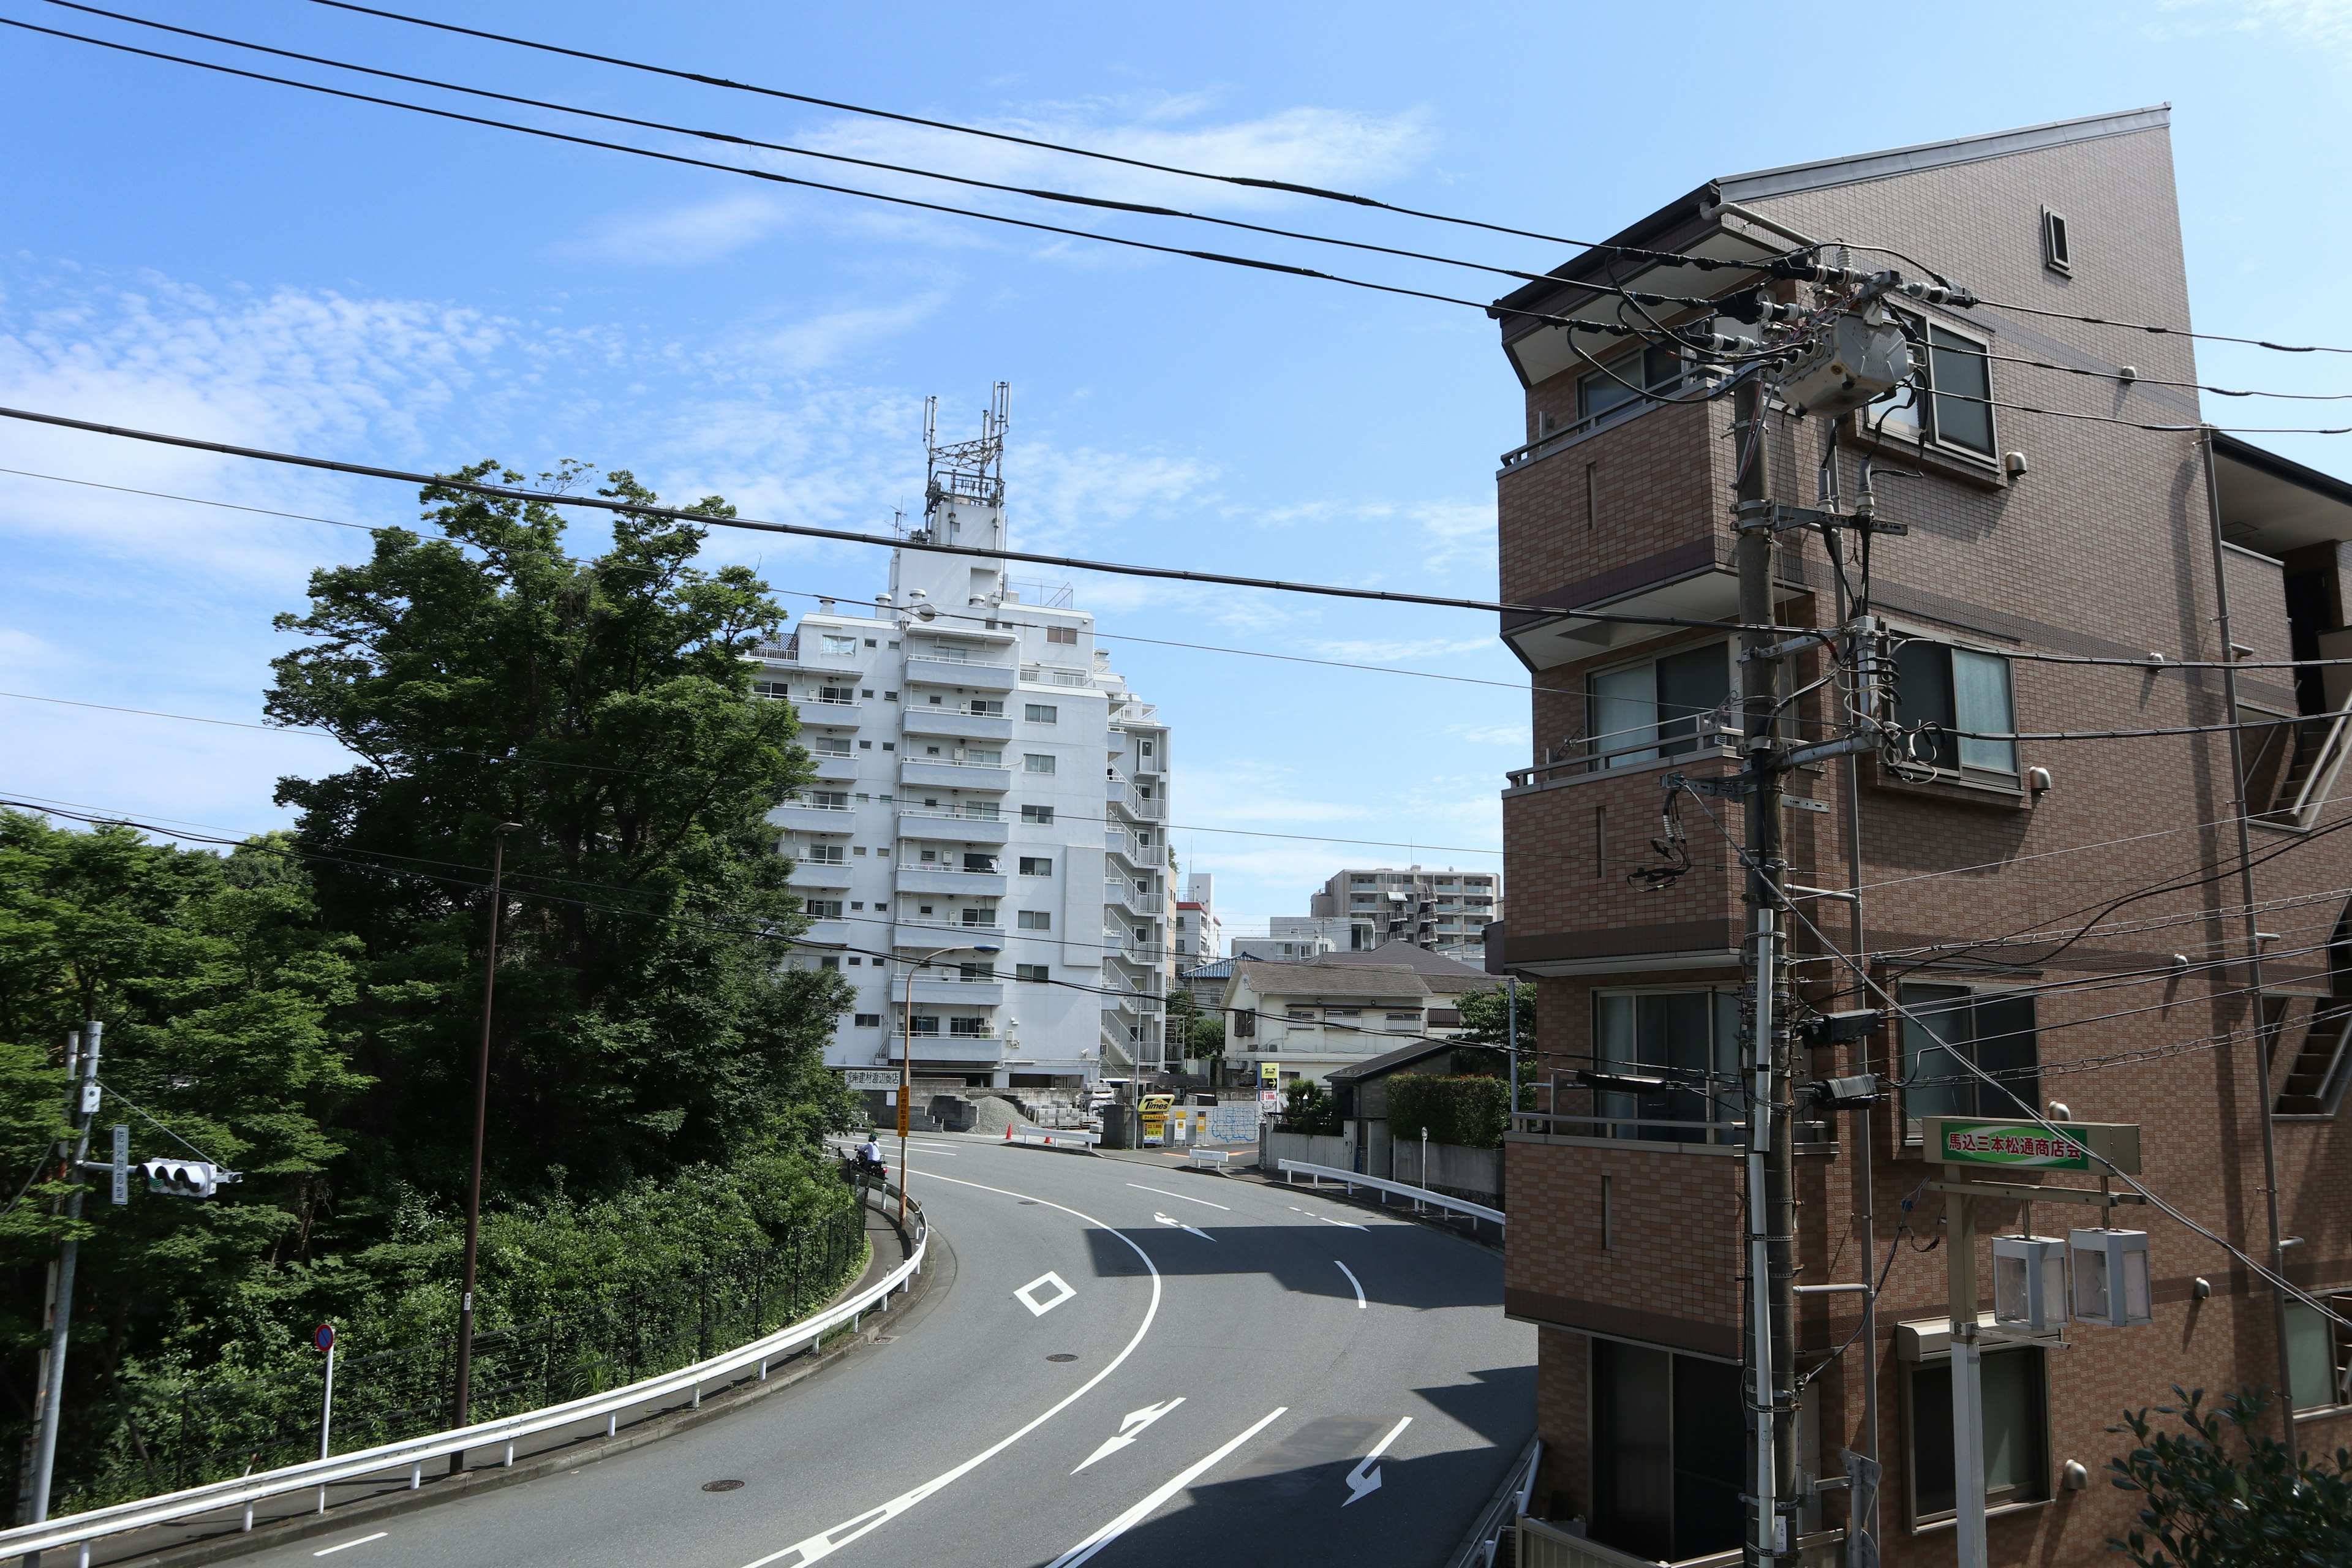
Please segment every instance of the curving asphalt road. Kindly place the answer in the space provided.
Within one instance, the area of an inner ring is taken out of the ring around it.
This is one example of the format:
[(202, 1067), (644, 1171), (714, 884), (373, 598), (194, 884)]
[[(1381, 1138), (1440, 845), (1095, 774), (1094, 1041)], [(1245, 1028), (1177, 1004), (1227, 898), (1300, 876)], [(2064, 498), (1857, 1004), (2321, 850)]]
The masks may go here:
[(932, 1217), (936, 1279), (891, 1339), (730, 1416), (576, 1470), (253, 1555), (269, 1568), (445, 1568), (677, 1564), (682, 1568), (802, 1568), (817, 1562), (1027, 1568), (1226, 1563), (1440, 1564), (1533, 1429), (1534, 1330), (1502, 1319), (1500, 1259), (1448, 1234), (1295, 1191), (1117, 1158), (1090, 1158), (940, 1136), (915, 1146), (911, 1186)]

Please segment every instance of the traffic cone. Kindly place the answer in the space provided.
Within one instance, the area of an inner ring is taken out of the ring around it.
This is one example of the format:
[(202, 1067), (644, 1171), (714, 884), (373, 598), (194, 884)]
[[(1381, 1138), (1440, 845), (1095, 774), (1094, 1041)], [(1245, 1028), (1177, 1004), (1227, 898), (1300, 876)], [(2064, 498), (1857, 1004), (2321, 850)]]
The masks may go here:
[(1005, 1130), (1004, 1140), (1008, 1142), (1012, 1141), (1013, 1131), (1013, 1127), (1009, 1122)]

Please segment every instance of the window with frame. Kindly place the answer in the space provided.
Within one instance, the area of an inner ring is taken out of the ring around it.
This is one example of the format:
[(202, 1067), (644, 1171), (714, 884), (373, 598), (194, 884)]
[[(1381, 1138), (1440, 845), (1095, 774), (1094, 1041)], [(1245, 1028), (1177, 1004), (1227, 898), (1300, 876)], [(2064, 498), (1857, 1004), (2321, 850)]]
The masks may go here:
[(1682, 377), (1683, 364), (1675, 351), (1669, 347), (1651, 346), (1624, 356), (1582, 377), (1579, 384), (1580, 417), (1595, 418), (1637, 402), (1648, 403), (1642, 394), (1665, 389)]
[(805, 863), (839, 865), (843, 863), (845, 856), (844, 847), (839, 844), (810, 844), (802, 852), (801, 858)]
[(996, 977), (995, 966), (992, 961), (966, 961), (958, 964), (959, 980), (968, 983), (992, 982)]
[(2002, 656), (1913, 637), (1899, 643), (1894, 658), (1897, 686), (1893, 716), (1899, 726), (1934, 724), (1945, 732), (1927, 731), (1914, 742), (1914, 756), (1941, 771), (1962, 776), (1990, 775), (2001, 782), (2013, 782), (2019, 775), (2016, 742), (1969, 738), (1969, 733), (2011, 733), (2016, 726), (2011, 661)]
[(1025, 982), (1045, 983), (1049, 981), (1048, 966), (1044, 964), (1020, 963), (1015, 965), (1015, 976), (1017, 980)]
[(1703, 989), (1605, 991), (1594, 994), (1596, 1066), (1601, 1073), (1664, 1080), (1654, 1089), (1595, 1091), (1596, 1116), (1685, 1125), (1636, 1126), (1612, 1121), (1595, 1129), (1597, 1135), (1646, 1141), (1693, 1142), (1738, 1142), (1737, 1130), (1706, 1128), (1707, 1121), (1732, 1122), (1741, 1120), (1738, 1067), (1739, 1000), (1735, 992)]
[(1076, 645), (1078, 640), (1078, 630), (1074, 626), (1055, 626), (1046, 627), (1046, 639), (1049, 644)]
[(1909, 312), (1895, 310), (1913, 345), (1914, 380), (1870, 405), (1864, 415), (1867, 428), (1899, 440), (1955, 448), (1989, 460), (1997, 452), (1987, 342)]
[(1030, 703), (1024, 705), (1024, 721), (1049, 724), (1057, 723), (1057, 706), (1050, 704)]
[(1746, 1515), (1740, 1500), (1744, 1450), (1739, 1371), (1734, 1364), (1596, 1337), (1590, 1341), (1593, 1471), (1591, 1527), (1593, 1538), (1603, 1544), (1658, 1561), (1679, 1561), (1738, 1548)]
[(1024, 753), (1024, 771), (1031, 774), (1051, 774), (1056, 772), (1056, 758), (1051, 754)]
[[(2291, 1299), (2285, 1305), (2288, 1367), (2294, 1410), (2301, 1412), (2352, 1406), (2352, 1331), (2334, 1322), (2313, 1305)], [(2352, 1316), (2352, 1293), (2338, 1292), (2322, 1298), (2338, 1315)]]
[(1024, 805), (1021, 809), (1024, 824), (1041, 825), (1052, 825), (1055, 820), (1055, 807), (1050, 805)]
[(1729, 643), (1718, 641), (1615, 669), (1598, 672), (1588, 678), (1588, 750), (1595, 768), (1604, 769), (1633, 765), (1696, 752), (1704, 727), (1727, 723), (1733, 691)]
[[(2034, 996), (2029, 994), (1976, 991), (1952, 984), (1906, 984), (1900, 987), (1899, 999), (1905, 1011), (1900, 1034), (1906, 1141), (1920, 1141), (1924, 1118), (1930, 1116), (1979, 1116), (2000, 1118), (2039, 1113), (2038, 1056)], [(1964, 1062), (1991, 1076), (2000, 1088), (1983, 1081)]]
[(1053, 862), (1050, 858), (1034, 857), (1020, 857), (1018, 865), (1019, 872), (1022, 876), (1048, 877), (1053, 876)]
[(882, 1023), (880, 1014), (861, 1013), (854, 1015), (853, 1027), (863, 1028), (878, 1028)]
[(940, 1018), (936, 1016), (915, 1015), (911, 1019), (911, 1032), (918, 1036), (930, 1035), (937, 1036), (940, 1032)]
[[(1986, 1503), (1990, 1509), (2048, 1498), (2047, 1409), (2044, 1352), (2036, 1347), (1986, 1352), (1980, 1358), (1982, 1434)], [(1911, 1522), (1915, 1527), (1955, 1517), (1957, 1488), (1953, 1441), (1951, 1367), (1947, 1357), (1906, 1363), (1906, 1394), (1909, 1464), (1906, 1466)]]
[(1041, 910), (1021, 910), (1016, 913), (1016, 930), (1046, 931), (1051, 929), (1051, 912)]
[(852, 636), (845, 636), (827, 633), (823, 635), (821, 638), (823, 655), (826, 657), (854, 657), (857, 651), (859, 639)]
[(810, 918), (819, 920), (843, 918), (843, 905), (841, 900), (813, 900), (805, 901), (804, 908)]

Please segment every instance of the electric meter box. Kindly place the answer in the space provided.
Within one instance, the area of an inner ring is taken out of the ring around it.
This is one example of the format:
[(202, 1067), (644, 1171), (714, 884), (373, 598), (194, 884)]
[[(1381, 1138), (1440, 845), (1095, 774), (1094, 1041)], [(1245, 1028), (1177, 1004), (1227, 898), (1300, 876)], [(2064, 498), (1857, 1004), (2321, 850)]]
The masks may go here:
[(1908, 381), (1912, 372), (1912, 350), (1900, 327), (1875, 307), (1864, 312), (1839, 314), (1804, 353), (1783, 373), (1777, 394), (1801, 416), (1833, 417), (1871, 404)]
[(2068, 1234), (2072, 1256), (2074, 1318), (2082, 1321), (2116, 1326), (2133, 1326), (2152, 1322), (2152, 1286), (2147, 1232), (2108, 1229), (2075, 1229)]
[(2061, 1326), (2067, 1319), (2066, 1242), (2059, 1238), (2025, 1236), (2001, 1236), (1991, 1238), (1995, 1326), (2039, 1331)]

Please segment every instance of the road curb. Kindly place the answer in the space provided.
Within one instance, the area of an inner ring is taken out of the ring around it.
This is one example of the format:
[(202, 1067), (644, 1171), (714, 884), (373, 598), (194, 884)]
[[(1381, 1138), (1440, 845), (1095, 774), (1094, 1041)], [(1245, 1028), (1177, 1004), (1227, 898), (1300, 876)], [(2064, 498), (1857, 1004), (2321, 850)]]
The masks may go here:
[[(798, 1357), (763, 1380), (751, 1380), (705, 1396), (698, 1404), (651, 1417), (611, 1437), (585, 1438), (503, 1465), (474, 1469), (436, 1480), (416, 1491), (400, 1491), (341, 1505), (328, 1513), (301, 1515), (256, 1525), (254, 1530), (191, 1542), (143, 1556), (109, 1561), (103, 1568), (194, 1568), (326, 1534), (336, 1533), (557, 1473), (572, 1471), (719, 1418), (802, 1382), (875, 1342), (926, 1298), (938, 1268), (927, 1267), (887, 1307), (866, 1315), (860, 1327), (816, 1355)], [(866, 1283), (863, 1271), (833, 1299), (843, 1300)], [(912, 1247), (893, 1221), (903, 1246)]]

